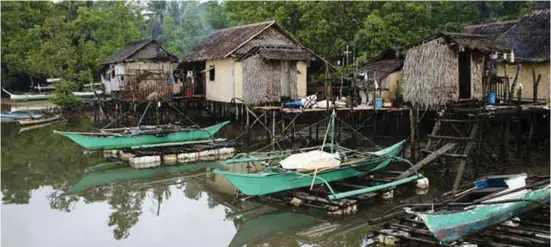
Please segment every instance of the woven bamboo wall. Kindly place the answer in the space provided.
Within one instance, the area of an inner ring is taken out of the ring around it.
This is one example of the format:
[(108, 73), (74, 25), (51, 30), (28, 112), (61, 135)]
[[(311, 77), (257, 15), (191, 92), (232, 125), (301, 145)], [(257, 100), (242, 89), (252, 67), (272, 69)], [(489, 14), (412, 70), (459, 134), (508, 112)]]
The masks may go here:
[(125, 101), (147, 101), (149, 96), (156, 94), (161, 97), (166, 98), (171, 96), (173, 89), (173, 85), (169, 83), (169, 78), (174, 68), (173, 64), (169, 62), (158, 63), (150, 62), (134, 62), (125, 64), (125, 77), (123, 89), (120, 98)]
[[(243, 61), (243, 99), (246, 104), (255, 105), (263, 103), (279, 102), (281, 95), (281, 61), (277, 60), (269, 61), (262, 59), (258, 54)], [(288, 81), (296, 86), (296, 68), (295, 70), (295, 76)]]
[(411, 48), (407, 51), (403, 69), (404, 83), (404, 99), (422, 107), (426, 107), (433, 109), (443, 106), (450, 101), (456, 101), (458, 98), (459, 77), (458, 66), (458, 55), (444, 43), (443, 39), (439, 38)]

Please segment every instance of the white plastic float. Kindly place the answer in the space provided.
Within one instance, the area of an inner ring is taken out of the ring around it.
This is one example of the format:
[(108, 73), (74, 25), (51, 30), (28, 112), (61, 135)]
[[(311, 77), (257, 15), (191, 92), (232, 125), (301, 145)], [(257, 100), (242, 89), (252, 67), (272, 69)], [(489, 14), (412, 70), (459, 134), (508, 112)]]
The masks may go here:
[(147, 168), (156, 167), (161, 165), (161, 157), (159, 156), (134, 156), (132, 155), (129, 160), (129, 164), (133, 167), (139, 169)]
[(177, 160), (182, 163), (198, 161), (214, 160), (224, 158), (235, 153), (235, 148), (231, 147), (223, 147), (225, 148), (214, 149), (201, 151), (197, 152), (183, 153), (177, 155)]

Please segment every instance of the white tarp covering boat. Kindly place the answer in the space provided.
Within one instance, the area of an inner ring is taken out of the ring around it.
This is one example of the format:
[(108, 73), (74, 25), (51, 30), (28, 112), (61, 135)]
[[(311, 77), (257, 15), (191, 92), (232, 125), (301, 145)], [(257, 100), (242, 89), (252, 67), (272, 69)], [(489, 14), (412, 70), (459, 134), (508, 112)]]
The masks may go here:
[(314, 150), (312, 151), (296, 154), (291, 155), (280, 162), (280, 165), (285, 169), (292, 169), (311, 170), (324, 168), (328, 168), (339, 167), (341, 163), (338, 153), (333, 154), (318, 150)]

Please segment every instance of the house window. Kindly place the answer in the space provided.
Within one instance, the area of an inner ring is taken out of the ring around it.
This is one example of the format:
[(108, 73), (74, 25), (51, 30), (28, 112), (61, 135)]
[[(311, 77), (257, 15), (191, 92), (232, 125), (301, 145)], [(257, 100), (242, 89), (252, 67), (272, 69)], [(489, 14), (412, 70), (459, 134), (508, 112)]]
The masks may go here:
[(209, 79), (210, 81), (214, 81), (215, 79), (215, 70), (214, 66), (210, 66), (209, 71)]

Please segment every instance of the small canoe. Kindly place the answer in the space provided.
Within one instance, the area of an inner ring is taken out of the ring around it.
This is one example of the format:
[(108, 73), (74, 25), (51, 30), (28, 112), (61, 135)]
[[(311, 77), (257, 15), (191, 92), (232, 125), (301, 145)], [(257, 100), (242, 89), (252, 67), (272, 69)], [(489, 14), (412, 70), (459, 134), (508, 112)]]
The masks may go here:
[(0, 118), (5, 119), (26, 120), (24, 119), (38, 119), (42, 117), (42, 115), (40, 114), (29, 112), (11, 112), (9, 113), (4, 113), (0, 114)]
[[(482, 204), (467, 207), (460, 210), (446, 210), (429, 213), (430, 212), (417, 212), (413, 211), (409, 208), (405, 208), (406, 212), (417, 216), (422, 220), (434, 237), (443, 242), (448, 243), (467, 237), (470, 234), (489, 227), (506, 221), (515, 216), (541, 206), (539, 203), (549, 203), (550, 199), (550, 186), (546, 185), (542, 188), (530, 190), (526, 189), (516, 192), (510, 193), (505, 192), (523, 187), (522, 183), (516, 186), (512, 186), (508, 184), (510, 188), (496, 193), (493, 199), (484, 200)], [(525, 175), (523, 176), (517, 176), (511, 179), (521, 179), (524, 183)], [(499, 203), (506, 200), (508, 202)], [(497, 195), (504, 194), (501, 196)]]
[(28, 119), (22, 119), (18, 120), (20, 126), (27, 126), (41, 124), (48, 123), (60, 120), (61, 118), (61, 116), (60, 115), (56, 115), (48, 118)]
[[(231, 172), (215, 168), (214, 173), (222, 175), (226, 178), (240, 191), (244, 194), (250, 196), (255, 196), (264, 195), (311, 186), (313, 181), (314, 185), (342, 180), (367, 174), (385, 167), (391, 162), (392, 158), (398, 154), (406, 142), (402, 141), (375, 153), (375, 157), (367, 159), (344, 160), (340, 167), (318, 173), (314, 182), (312, 176), (294, 171), (274, 168), (258, 173), (239, 173)], [(233, 159), (230, 163), (234, 163)], [(344, 165), (347, 163), (351, 165)]]
[[(11, 100), (18, 101), (42, 100), (50, 99), (55, 95), (51, 94), (15, 94), (8, 91), (3, 88), (2, 89), (3, 91), (9, 95)], [(102, 95), (104, 92), (101, 90), (97, 90), (94, 92), (73, 92), (74, 95), (79, 98), (92, 98), (96, 96), (97, 95)]]
[(69, 132), (53, 131), (70, 139), (74, 142), (87, 149), (93, 150), (106, 149), (119, 149), (146, 146), (158, 144), (181, 143), (205, 140), (209, 139), (220, 130), (224, 126), (230, 122), (227, 121), (201, 129), (196, 128), (176, 129), (168, 132), (166, 131), (159, 132), (151, 131), (144, 131), (134, 128), (125, 130), (131, 130), (130, 133), (91, 133)]
[(74, 95), (79, 98), (92, 98), (98, 95), (98, 96), (103, 94), (103, 91), (101, 90), (95, 90), (95, 92), (73, 92)]
[(2, 89), (3, 91), (9, 95), (11, 100), (19, 101), (38, 100), (43, 100), (48, 99), (52, 96), (49, 94), (15, 94), (11, 93), (3, 88)]

